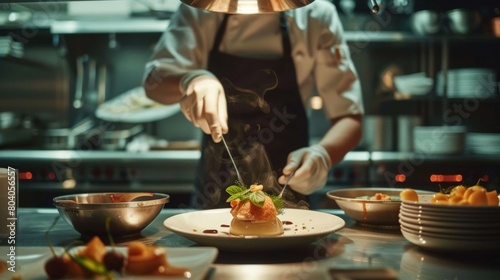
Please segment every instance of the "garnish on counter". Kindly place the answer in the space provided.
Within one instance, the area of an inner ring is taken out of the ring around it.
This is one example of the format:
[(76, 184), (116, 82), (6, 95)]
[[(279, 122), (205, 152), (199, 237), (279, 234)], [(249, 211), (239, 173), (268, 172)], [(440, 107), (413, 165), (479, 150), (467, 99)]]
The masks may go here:
[(125, 263), (125, 256), (121, 253), (115, 250), (115, 245), (113, 237), (111, 233), (110, 225), (111, 219), (110, 217), (107, 217), (105, 227), (106, 225), (106, 230), (111, 247), (111, 250), (106, 252), (106, 253), (103, 258), (103, 263), (106, 268), (111, 271), (115, 271), (116, 272), (121, 273)]
[(278, 213), (281, 213), (284, 207), (284, 203), (282, 198), (278, 196), (266, 194), (263, 190), (263, 185), (257, 184), (252, 184), (249, 189), (243, 186), (236, 185), (232, 185), (226, 188), (226, 192), (231, 195), (225, 202), (230, 202), (232, 206), (239, 201), (245, 201), (249, 200), (252, 204), (259, 207), (263, 207), (266, 199), (266, 196), (270, 198), (274, 205)]
[(72, 261), (67, 253), (65, 252), (61, 255), (57, 255), (53, 247), (53, 245), (49, 238), (49, 233), (58, 221), (61, 216), (57, 216), (51, 225), (45, 233), (45, 238), (50, 250), (53, 256), (47, 260), (44, 266), (44, 269), (49, 279), (62, 279), (66, 277), (70, 271), (74, 270), (76, 266), (71, 266)]

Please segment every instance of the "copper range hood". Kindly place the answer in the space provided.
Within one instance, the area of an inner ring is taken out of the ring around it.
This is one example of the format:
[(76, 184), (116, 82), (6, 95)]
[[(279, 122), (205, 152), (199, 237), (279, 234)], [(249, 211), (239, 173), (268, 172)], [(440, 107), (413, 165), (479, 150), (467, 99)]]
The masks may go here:
[[(184, 4), (207, 11), (234, 14), (256, 14), (280, 12), (302, 7), (314, 2), (314, 0), (181, 0)], [(371, 0), (372, 9), (372, 13), (376, 13), (380, 10), (376, 0)]]
[(183, 3), (193, 7), (209, 11), (216, 12), (238, 14), (252, 14), (267, 13), (280, 12), (305, 6), (315, 1), (313, 0), (181, 0)]

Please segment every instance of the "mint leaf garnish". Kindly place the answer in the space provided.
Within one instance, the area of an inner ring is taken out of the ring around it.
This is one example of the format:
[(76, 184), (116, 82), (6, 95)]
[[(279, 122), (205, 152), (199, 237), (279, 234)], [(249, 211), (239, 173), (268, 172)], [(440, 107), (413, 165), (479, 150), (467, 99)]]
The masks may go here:
[(244, 187), (233, 185), (226, 188), (226, 192), (231, 196), (225, 201), (228, 202), (238, 199), (242, 200), (246, 199), (247, 193), (251, 191), (250, 190)]
[(230, 186), (226, 188), (226, 192), (230, 194), (230, 195), (234, 195), (247, 190), (246, 188), (234, 185)]
[(266, 195), (264, 192), (260, 191), (256, 192), (251, 192), (249, 196), (250, 201), (255, 205), (259, 207), (263, 207), (265, 200)]

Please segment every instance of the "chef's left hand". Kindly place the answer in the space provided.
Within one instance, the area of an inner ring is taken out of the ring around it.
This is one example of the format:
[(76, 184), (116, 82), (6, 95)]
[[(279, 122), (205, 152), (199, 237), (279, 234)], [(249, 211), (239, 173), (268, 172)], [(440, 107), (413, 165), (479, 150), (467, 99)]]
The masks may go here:
[(279, 179), (279, 184), (285, 184), (287, 178), (294, 170), (295, 173), (289, 182), (289, 187), (301, 194), (308, 195), (321, 188), (326, 184), (328, 177), (328, 172), (331, 166), (331, 161), (328, 152), (320, 144), (299, 149), (290, 153), (288, 157), (288, 163), (283, 169), (283, 174)]

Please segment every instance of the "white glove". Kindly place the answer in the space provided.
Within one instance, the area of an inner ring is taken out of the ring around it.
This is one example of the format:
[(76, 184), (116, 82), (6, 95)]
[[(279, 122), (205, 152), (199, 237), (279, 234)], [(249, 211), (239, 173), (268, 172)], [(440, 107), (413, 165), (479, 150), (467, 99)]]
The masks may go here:
[(289, 175), (296, 169), (295, 173), (289, 182), (289, 187), (301, 194), (308, 195), (321, 188), (326, 184), (328, 177), (328, 173), (331, 166), (331, 160), (329, 155), (325, 149), (320, 145), (315, 145), (308, 147), (299, 149), (290, 153), (288, 157), (288, 162), (283, 170), (283, 174), (279, 179), (279, 184), (284, 184)]
[(216, 142), (220, 142), (222, 134), (228, 132), (227, 119), (227, 108), (225, 95), (223, 87), (217, 78), (209, 72), (204, 70), (196, 70), (185, 75), (181, 80), (180, 87), (184, 95), (180, 102), (181, 109), (187, 119), (197, 127), (200, 127), (204, 133), (212, 135), (212, 139)]

